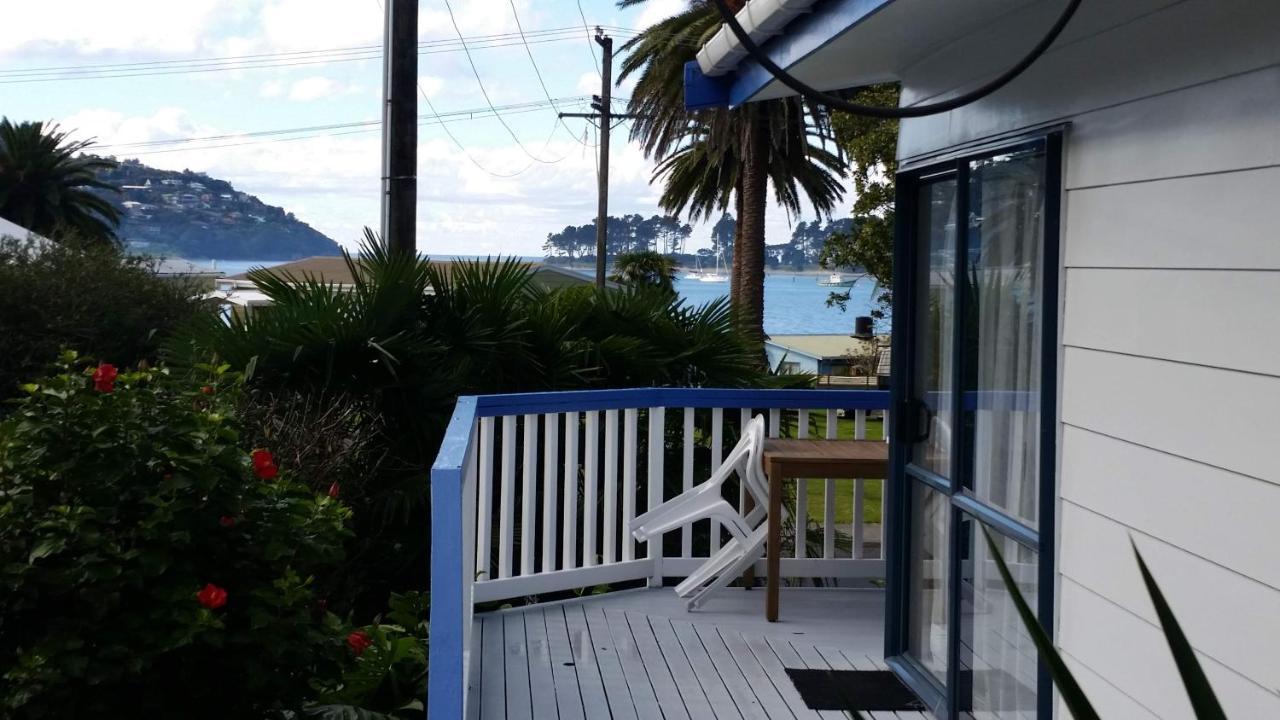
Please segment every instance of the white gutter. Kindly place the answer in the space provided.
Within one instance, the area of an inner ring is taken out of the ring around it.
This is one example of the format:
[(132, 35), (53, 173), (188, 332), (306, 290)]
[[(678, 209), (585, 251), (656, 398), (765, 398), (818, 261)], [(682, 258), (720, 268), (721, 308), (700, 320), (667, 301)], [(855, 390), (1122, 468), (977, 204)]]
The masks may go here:
[[(796, 17), (807, 12), (818, 0), (751, 0), (734, 16), (754, 43), (761, 44), (769, 38), (780, 33), (782, 29)], [(718, 31), (699, 51), (696, 57), (703, 75), (720, 76), (733, 71), (748, 54), (730, 29), (722, 24)]]

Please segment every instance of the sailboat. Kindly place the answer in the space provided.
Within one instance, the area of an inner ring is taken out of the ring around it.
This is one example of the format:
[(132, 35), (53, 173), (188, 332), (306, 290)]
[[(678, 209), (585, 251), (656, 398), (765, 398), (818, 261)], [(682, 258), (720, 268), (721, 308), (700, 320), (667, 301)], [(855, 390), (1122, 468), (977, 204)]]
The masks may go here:
[(716, 267), (714, 271), (699, 271), (696, 276), (696, 279), (702, 282), (720, 283), (729, 282), (728, 276), (722, 273), (721, 269), (722, 253), (717, 253), (716, 258)]

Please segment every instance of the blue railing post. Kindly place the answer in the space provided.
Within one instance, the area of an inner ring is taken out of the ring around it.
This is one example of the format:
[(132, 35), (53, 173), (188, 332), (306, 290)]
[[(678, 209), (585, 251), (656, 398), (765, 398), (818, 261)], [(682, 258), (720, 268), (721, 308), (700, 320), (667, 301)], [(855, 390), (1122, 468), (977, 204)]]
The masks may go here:
[(428, 717), (443, 720), (464, 717), (466, 690), (465, 664), (471, 607), (469, 567), (464, 517), (465, 470), (471, 445), (477, 405), (475, 397), (460, 397), (431, 473), (431, 515), (432, 519), (430, 564), (431, 582)]

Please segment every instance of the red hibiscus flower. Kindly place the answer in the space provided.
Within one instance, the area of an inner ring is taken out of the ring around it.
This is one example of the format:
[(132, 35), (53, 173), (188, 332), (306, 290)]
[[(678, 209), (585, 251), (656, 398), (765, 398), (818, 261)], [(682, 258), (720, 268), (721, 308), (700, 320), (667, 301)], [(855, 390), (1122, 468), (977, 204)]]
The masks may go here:
[(270, 452), (263, 449), (257, 449), (252, 452), (251, 457), (255, 474), (262, 479), (267, 480), (275, 478), (278, 474), (278, 469)]
[(337, 499), (340, 493), (340, 487), (339, 483), (335, 481), (331, 485), (328, 490), (328, 495), (330, 498)]
[(196, 593), (196, 598), (201, 605), (209, 609), (214, 610), (220, 608), (225, 605), (228, 595), (226, 590), (209, 582), (206, 586)]
[(368, 634), (362, 631), (354, 631), (347, 636), (346, 641), (347, 645), (351, 648), (356, 656), (360, 656), (367, 648), (373, 644), (373, 641)]
[(219, 525), (224, 528), (229, 528), (233, 527), (236, 523), (236, 519), (232, 516), (222, 516), (219, 520)]
[(111, 393), (114, 389), (114, 383), (118, 375), (116, 367), (107, 363), (101, 363), (92, 375), (95, 390), (105, 393)]

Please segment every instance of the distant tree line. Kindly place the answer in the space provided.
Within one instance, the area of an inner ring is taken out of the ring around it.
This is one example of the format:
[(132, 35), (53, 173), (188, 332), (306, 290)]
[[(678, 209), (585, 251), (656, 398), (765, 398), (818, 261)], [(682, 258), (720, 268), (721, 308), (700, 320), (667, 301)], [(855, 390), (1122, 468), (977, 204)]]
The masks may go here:
[[(637, 214), (609, 218), (607, 242), (608, 257), (613, 258), (648, 253), (670, 256), (683, 264), (690, 264), (695, 257), (707, 261), (720, 254), (726, 266), (732, 265), (737, 222), (733, 215), (726, 212), (713, 224), (710, 235), (711, 247), (689, 251), (686, 246), (692, 231), (690, 225), (681, 223), (677, 218), (657, 215), (647, 218)], [(765, 263), (767, 267), (803, 269), (818, 264), (824, 245), (831, 236), (851, 233), (858, 224), (853, 218), (843, 218), (824, 223), (820, 220), (802, 221), (796, 225), (788, 241), (766, 246)], [(549, 234), (543, 247), (548, 258), (572, 261), (595, 258), (595, 222), (577, 226), (569, 226), (558, 232)]]
[[(630, 214), (620, 217), (609, 216), (607, 223), (607, 255), (611, 257), (623, 254), (651, 251), (672, 255), (682, 254), (692, 230), (691, 226), (675, 217), (656, 215), (646, 218), (639, 214)], [(595, 256), (596, 244), (596, 222), (583, 225), (569, 226), (558, 232), (549, 234), (543, 246), (546, 257), (560, 257), (572, 260)]]

